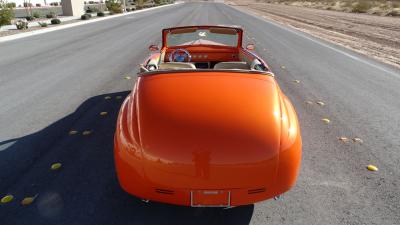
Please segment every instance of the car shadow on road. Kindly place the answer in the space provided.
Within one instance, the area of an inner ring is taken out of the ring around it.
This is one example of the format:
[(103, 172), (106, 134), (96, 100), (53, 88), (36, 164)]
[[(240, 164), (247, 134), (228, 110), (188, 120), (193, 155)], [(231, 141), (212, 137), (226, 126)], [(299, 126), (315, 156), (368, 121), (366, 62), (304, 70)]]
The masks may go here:
[[(157, 203), (146, 203), (124, 192), (119, 186), (114, 169), (113, 146), (113, 138), (116, 120), (121, 103), (130, 92), (120, 92), (92, 97), (80, 105), (76, 111), (41, 130), (35, 133), (19, 138), (0, 142), (0, 196), (11, 194), (15, 197), (12, 202), (5, 204), (0, 204), (0, 216), (3, 225), (10, 224), (63, 224), (67, 225), (90, 224), (147, 224), (151, 225), (206, 224), (229, 224), (240, 225), (249, 224), (254, 210), (253, 205), (225, 209), (219, 208), (193, 208)], [(23, 198), (38, 195), (32, 205), (22, 206), (20, 202)], [(57, 170), (50, 170), (51, 165), (57, 162), (62, 163), (61, 168)], [(78, 134), (68, 134), (72, 130), (76, 130)], [(90, 131), (89, 135), (83, 135), (83, 131)], [(107, 112), (107, 115), (100, 115), (101, 112)]]

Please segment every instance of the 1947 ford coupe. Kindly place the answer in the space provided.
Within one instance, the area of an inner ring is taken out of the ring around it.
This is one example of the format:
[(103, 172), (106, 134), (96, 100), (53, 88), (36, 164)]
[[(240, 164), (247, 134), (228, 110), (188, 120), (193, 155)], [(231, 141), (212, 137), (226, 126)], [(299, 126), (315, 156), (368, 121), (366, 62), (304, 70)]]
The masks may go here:
[(161, 49), (154, 45), (149, 48), (157, 53), (150, 55), (140, 67), (140, 71), (132, 92), (128, 96), (123, 103), (118, 117), (115, 135), (114, 150), (116, 169), (120, 185), (127, 192), (141, 199), (160, 202), (197, 207), (227, 207), (251, 204), (278, 196), (287, 191), (295, 184), (300, 166), (302, 146), (299, 125), (295, 110), (287, 97), (283, 94), (267, 64), (255, 54), (253, 46), (242, 47), (243, 30), (239, 27), (217, 26), (189, 26), (164, 29), (162, 33), (162, 44)]

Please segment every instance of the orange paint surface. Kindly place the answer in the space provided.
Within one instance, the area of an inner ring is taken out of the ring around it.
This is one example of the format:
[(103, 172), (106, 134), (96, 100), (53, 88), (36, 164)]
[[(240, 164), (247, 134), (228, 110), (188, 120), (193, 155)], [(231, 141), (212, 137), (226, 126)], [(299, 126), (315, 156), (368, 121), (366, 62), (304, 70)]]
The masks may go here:
[[(252, 73), (244, 71), (227, 71), (209, 70), (175, 71), (160, 72), (140, 74), (131, 94), (127, 97), (122, 105), (117, 122), (114, 153), (118, 178), (121, 186), (125, 191), (140, 198), (173, 204), (192, 206), (234, 206), (250, 204), (277, 196), (287, 191), (295, 185), (300, 166), (302, 146), (299, 123), (294, 108), (288, 99), (281, 91), (274, 77), (267, 73)], [(214, 58), (210, 46), (192, 47), (193, 52), (205, 50)], [(240, 47), (233, 52), (246, 54), (250, 57), (255, 57)], [(213, 51), (221, 53), (220, 49)], [(160, 50), (169, 52), (169, 49)]]

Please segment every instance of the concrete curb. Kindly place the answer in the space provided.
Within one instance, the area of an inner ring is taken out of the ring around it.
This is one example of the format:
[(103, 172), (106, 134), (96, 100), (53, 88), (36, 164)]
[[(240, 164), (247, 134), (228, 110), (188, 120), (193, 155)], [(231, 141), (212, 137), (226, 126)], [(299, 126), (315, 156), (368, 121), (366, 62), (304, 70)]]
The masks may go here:
[(175, 5), (183, 3), (184, 2), (179, 2), (177, 3), (171, 4), (154, 7), (126, 13), (108, 16), (94, 19), (86, 21), (82, 21), (74, 23), (48, 28), (22, 33), (7, 36), (1, 37), (0, 38), (0, 43), (28, 37), (46, 33), (54, 31), (66, 29), (74, 27), (83, 25), (102, 21), (115, 18), (126, 16), (134, 14), (148, 11), (165, 7), (175, 6)]

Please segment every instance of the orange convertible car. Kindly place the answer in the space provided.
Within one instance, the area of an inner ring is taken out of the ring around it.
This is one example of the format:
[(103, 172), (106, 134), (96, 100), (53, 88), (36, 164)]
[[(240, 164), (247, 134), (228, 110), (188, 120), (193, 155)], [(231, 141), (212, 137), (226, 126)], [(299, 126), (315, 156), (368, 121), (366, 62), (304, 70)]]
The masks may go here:
[(125, 99), (119, 114), (115, 136), (115, 162), (119, 183), (126, 192), (145, 200), (197, 207), (226, 207), (250, 204), (280, 195), (294, 186), (299, 170), (301, 158), (301, 139), (299, 125), (295, 111), (289, 100), (281, 91), (266, 63), (252, 51), (254, 46), (242, 47), (243, 29), (236, 27), (214, 26), (189, 26), (171, 28), (162, 30), (162, 46), (160, 50), (153, 44), (150, 49), (157, 52), (151, 55), (141, 66), (137, 81), (131, 94)]

